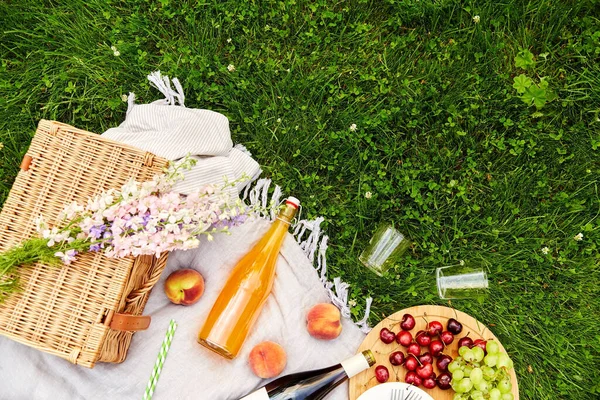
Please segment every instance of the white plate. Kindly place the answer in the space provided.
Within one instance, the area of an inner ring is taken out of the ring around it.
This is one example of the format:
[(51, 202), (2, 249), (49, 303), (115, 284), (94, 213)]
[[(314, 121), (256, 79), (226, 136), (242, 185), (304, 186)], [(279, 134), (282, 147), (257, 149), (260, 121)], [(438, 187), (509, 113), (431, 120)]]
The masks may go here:
[(391, 393), (392, 395), (392, 389), (397, 389), (401, 391), (400, 400), (406, 400), (411, 393), (413, 393), (409, 400), (435, 400), (428, 394), (420, 389), (402, 382), (387, 382), (389, 383), (380, 384), (364, 392), (357, 400), (392, 400)]

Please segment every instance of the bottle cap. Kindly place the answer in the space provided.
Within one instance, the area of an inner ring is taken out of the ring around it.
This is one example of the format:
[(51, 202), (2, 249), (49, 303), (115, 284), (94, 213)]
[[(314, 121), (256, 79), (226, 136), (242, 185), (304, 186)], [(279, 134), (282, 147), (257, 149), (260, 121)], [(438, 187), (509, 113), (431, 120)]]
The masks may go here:
[(376, 363), (376, 360), (371, 350), (366, 350), (362, 352), (363, 355), (367, 361), (370, 367)]
[(287, 204), (294, 206), (297, 210), (298, 209), (300, 205), (300, 201), (296, 198), (292, 196), (291, 196), (287, 198), (286, 203)]

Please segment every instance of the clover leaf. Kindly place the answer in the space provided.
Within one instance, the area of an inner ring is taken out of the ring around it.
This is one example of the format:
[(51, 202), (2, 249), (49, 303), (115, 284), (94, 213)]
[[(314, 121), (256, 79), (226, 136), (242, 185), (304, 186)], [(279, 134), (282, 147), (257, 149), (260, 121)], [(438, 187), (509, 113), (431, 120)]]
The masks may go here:
[(526, 89), (532, 85), (533, 83), (532, 79), (523, 74), (520, 75), (515, 77), (514, 76), (514, 81), (513, 88), (515, 88), (519, 94), (521, 94), (525, 93)]
[(529, 69), (531, 67), (535, 66), (536, 62), (533, 57), (533, 53), (526, 49), (522, 49), (517, 55), (514, 59), (516, 67), (525, 69)]
[(546, 91), (545, 89), (541, 88), (536, 85), (533, 85), (527, 88), (526, 88), (525, 92), (521, 98), (526, 104), (530, 105), (533, 103), (537, 109), (541, 109), (547, 102)]

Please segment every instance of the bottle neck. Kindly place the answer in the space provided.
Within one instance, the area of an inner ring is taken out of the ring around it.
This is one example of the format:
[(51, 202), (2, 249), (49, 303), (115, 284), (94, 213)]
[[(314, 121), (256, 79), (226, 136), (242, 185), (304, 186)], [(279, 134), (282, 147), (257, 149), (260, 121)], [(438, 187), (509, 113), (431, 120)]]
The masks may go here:
[(297, 210), (297, 208), (290, 204), (285, 204), (285, 205), (279, 212), (276, 219), (288, 225), (288, 227), (296, 214)]

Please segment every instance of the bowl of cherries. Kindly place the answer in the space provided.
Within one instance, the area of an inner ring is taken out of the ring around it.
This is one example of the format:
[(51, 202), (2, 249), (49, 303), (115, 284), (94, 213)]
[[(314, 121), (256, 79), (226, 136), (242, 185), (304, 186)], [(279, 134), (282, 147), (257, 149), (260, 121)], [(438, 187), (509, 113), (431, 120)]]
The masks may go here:
[[(493, 341), (491, 348), (499, 353), (504, 350), (501, 344), (487, 327), (465, 313), (447, 307), (437, 306), (416, 306), (396, 313), (381, 321), (368, 335), (359, 350), (370, 349), (374, 352), (377, 362), (374, 367), (352, 378), (350, 384), (350, 399), (354, 400), (370, 387), (390, 381), (407, 383), (425, 390), (437, 400), (458, 398), (471, 399), (469, 393), (476, 390), (470, 376), (465, 376), (465, 370), (468, 374), (474, 369), (486, 368), (485, 359), (475, 360), (473, 354), (487, 356), (488, 341)], [(518, 389), (514, 370), (505, 368), (503, 378), (511, 381), (511, 385), (505, 384), (506, 388), (510, 387), (514, 399), (518, 399)], [(492, 391), (484, 375), (480, 381), (476, 370), (475, 378), (478, 386)], [(468, 349), (477, 348), (481, 350), (467, 353), (468, 360), (464, 360), (458, 350), (464, 347), (461, 353)], [(495, 352), (489, 359), (489, 363), (495, 362), (497, 357)], [(452, 372), (460, 369), (454, 380)], [(498, 399), (510, 398), (508, 394)]]

